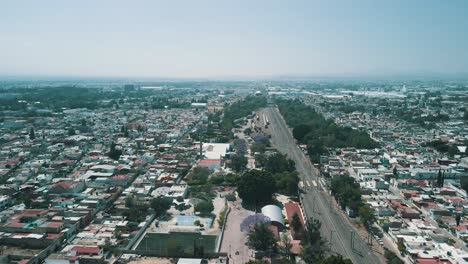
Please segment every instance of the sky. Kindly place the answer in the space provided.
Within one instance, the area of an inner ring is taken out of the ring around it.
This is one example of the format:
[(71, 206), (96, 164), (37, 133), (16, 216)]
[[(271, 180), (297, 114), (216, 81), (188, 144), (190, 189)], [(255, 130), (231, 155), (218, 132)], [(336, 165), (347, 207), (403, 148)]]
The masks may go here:
[(352, 76), (434, 74), (468, 74), (468, 0), (389, 0), (385, 1), (365, 0), (289, 0), (239, 0), (233, 1), (215, 0), (211, 1), (199, 0), (182, 1), (134, 0), (82, 0), (76, 1), (50, 0), (0, 1), (0, 76), (7, 76), (144, 77), (205, 78), (244, 77), (305, 76)]

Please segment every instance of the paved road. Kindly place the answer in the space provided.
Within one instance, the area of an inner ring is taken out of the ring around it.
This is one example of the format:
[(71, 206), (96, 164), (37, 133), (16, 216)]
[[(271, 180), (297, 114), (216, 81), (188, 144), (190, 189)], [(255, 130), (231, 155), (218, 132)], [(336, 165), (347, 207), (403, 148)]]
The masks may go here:
[[(336, 208), (336, 204), (332, 200), (330, 195), (323, 191), (318, 177), (319, 173), (317, 169), (313, 167), (310, 161), (299, 148), (296, 144), (291, 132), (281, 115), (276, 108), (270, 107), (262, 110), (268, 117), (270, 124), (268, 129), (272, 136), (271, 141), (274, 147), (283, 153), (287, 154), (289, 158), (295, 161), (298, 172), (299, 172), (306, 187), (306, 191), (301, 196), (302, 203), (307, 217), (313, 217), (319, 219), (322, 224), (322, 236), (330, 242), (330, 247), (331, 251), (342, 255), (347, 258), (351, 259), (355, 264), (366, 263), (372, 264), (381, 263), (385, 263), (383, 257), (376, 255), (361, 237), (356, 233), (353, 245), (352, 244), (352, 235), (354, 228), (350, 222), (344, 216), (340, 210)], [(313, 184), (314, 180), (317, 186)]]
[(251, 258), (252, 254), (252, 250), (248, 248), (246, 244), (247, 240), (247, 234), (240, 231), (240, 225), (243, 220), (250, 215), (255, 213), (242, 208), (240, 200), (230, 204), (231, 211), (227, 217), (226, 227), (221, 246), (221, 252), (227, 252), (230, 259), (230, 263), (236, 264), (240, 264), (248, 262)]

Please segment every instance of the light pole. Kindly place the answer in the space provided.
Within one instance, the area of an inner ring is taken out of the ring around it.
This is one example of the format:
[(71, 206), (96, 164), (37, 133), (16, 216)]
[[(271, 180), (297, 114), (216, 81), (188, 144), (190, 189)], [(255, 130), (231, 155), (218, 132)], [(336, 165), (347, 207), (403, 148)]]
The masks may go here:
[(333, 234), (334, 230), (330, 230), (330, 252), (332, 249), (332, 242)]

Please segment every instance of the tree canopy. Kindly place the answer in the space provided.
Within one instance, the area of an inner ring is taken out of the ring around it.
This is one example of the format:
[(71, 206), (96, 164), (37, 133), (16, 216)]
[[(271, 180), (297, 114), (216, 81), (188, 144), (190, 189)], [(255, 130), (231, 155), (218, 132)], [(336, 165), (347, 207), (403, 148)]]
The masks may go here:
[(320, 231), (321, 225), (320, 221), (316, 219), (310, 218), (306, 225), (306, 228), (303, 234), (301, 242), (302, 249), (301, 250), (300, 255), (305, 262), (310, 264), (315, 263), (319, 263), (324, 257), (326, 249), (326, 244), (325, 240), (321, 236)]
[(247, 244), (250, 247), (258, 251), (264, 251), (272, 249), (274, 249), (277, 241), (276, 240), (274, 235), (270, 229), (269, 229), (267, 224), (263, 223), (259, 223), (255, 225), (255, 226), (248, 235)]
[(460, 184), (462, 189), (466, 191), (468, 194), (468, 177), (464, 176), (466, 177), (461, 177), (460, 180)]
[(172, 199), (170, 198), (164, 198), (159, 196), (153, 199), (150, 204), (157, 216), (159, 216), (166, 213), (169, 208), (170, 210), (170, 208), (172, 204)]
[(273, 193), (275, 192), (275, 183), (272, 179), (271, 174), (265, 171), (256, 170), (252, 170), (243, 174), (240, 179), (238, 185), (238, 192), (241, 199), (242, 197), (244, 204), (257, 207), (265, 205), (271, 202)]
[(324, 154), (327, 148), (338, 148), (351, 147), (367, 149), (374, 148), (380, 146), (364, 131), (358, 130), (347, 127), (339, 126), (331, 120), (324, 119), (324, 116), (316, 112), (312, 107), (305, 104), (298, 100), (277, 100), (277, 104), (281, 113), (290, 127), (293, 129), (293, 135), (300, 143), (306, 143), (309, 154), (313, 161), (318, 161), (320, 155)]
[(332, 179), (331, 184), (331, 189), (332, 193), (336, 198), (338, 202), (342, 208), (348, 207), (358, 213), (359, 206), (361, 205), (361, 194), (359, 184), (355, 182), (354, 178), (348, 177), (338, 177)]
[(213, 203), (210, 199), (209, 201), (202, 201), (195, 206), (194, 208), (196, 212), (199, 212), (203, 214), (207, 214), (211, 213), (214, 209)]
[(265, 96), (248, 96), (241, 100), (240, 100), (224, 108), (224, 115), (222, 121), (222, 126), (225, 131), (230, 131), (234, 126), (234, 121), (238, 119), (243, 118), (249, 115), (254, 111), (267, 105), (267, 100)]

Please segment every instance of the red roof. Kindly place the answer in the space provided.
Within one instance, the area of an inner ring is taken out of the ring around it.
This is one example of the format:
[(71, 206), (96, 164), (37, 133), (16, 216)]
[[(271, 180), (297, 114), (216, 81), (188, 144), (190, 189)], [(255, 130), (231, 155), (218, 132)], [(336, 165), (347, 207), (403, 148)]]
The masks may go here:
[(431, 259), (425, 258), (418, 258), (417, 261), (417, 263), (422, 264), (451, 264), (453, 263), (448, 260), (443, 260), (432, 258)]
[(85, 254), (99, 254), (100, 250), (99, 247), (90, 247), (80, 246), (76, 246), (72, 248), (72, 250), (78, 252), (76, 253)]
[(289, 223), (291, 223), (293, 218), (294, 214), (297, 214), (299, 217), (302, 226), (304, 226), (304, 222), (301, 211), (298, 204), (299, 203), (289, 202), (285, 204), (285, 206), (286, 212)]
[(220, 164), (220, 160), (216, 159), (203, 159), (205, 160), (200, 160), (198, 163), (199, 166), (205, 166), (218, 165)]

